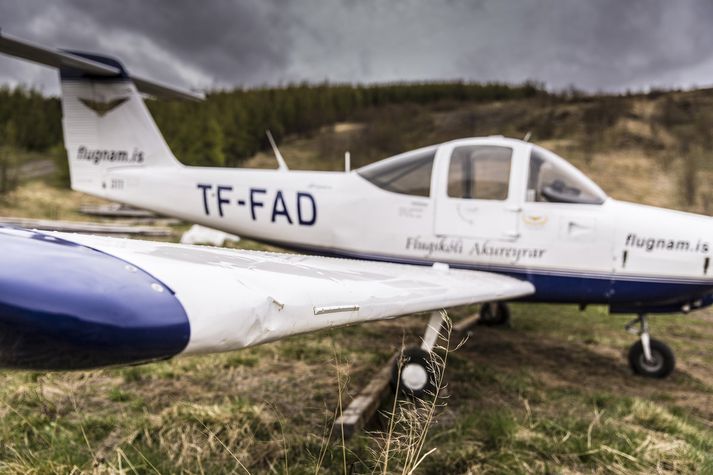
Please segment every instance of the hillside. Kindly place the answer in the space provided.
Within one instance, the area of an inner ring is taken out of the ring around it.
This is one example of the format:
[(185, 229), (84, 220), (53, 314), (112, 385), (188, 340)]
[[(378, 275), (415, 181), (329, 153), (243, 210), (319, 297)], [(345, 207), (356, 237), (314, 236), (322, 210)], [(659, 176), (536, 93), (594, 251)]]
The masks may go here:
[[(531, 140), (562, 155), (593, 178), (610, 195), (619, 199), (711, 214), (713, 192), (708, 185), (713, 169), (713, 90), (613, 97), (570, 98), (556, 97), (534, 98), (471, 104), (448, 102), (431, 105), (400, 105), (362, 112), (351, 122), (332, 125), (306, 137), (291, 136), (279, 147), (292, 169), (343, 170), (343, 154), (348, 149), (351, 153), (353, 166), (359, 166), (407, 150), (448, 140), (471, 136), (502, 135), (521, 138), (530, 132)], [(275, 167), (271, 152), (267, 151), (250, 158), (242, 166), (259, 167)]]
[[(18, 372), (0, 374), (0, 473), (342, 473), (370, 473), (383, 464), (383, 442), (388, 420), (342, 446), (339, 440), (330, 442), (328, 432), (341, 398), (346, 405), (400, 344), (417, 342), (427, 318), (419, 316), (302, 336), (239, 352), (180, 359), (136, 367), (61, 374)], [(631, 376), (623, 356), (634, 337), (622, 330), (630, 316), (610, 316), (598, 305), (581, 312), (569, 306), (514, 304), (512, 328), (478, 328), (463, 346), (449, 356), (446, 372), (448, 397), (438, 409), (425, 446), (430, 452), (420, 467), (420, 473), (713, 473), (713, 310), (652, 318), (652, 333), (670, 343), (678, 357), (678, 369), (671, 378), (661, 382)], [(531, 131), (532, 140), (568, 158), (615, 198), (712, 214), (713, 192), (708, 184), (713, 175), (713, 91), (659, 92), (646, 95), (587, 97), (575, 93), (549, 94), (536, 88), (464, 93), (447, 88), (417, 95), (391, 86), (389, 94), (376, 94), (319, 118), (320, 107), (284, 109), (272, 117), (291, 117), (290, 127), (274, 128), (283, 154), (292, 169), (342, 170), (344, 151), (350, 150), (354, 167), (412, 148), (461, 137), (495, 134), (520, 137)], [(254, 167), (276, 166), (262, 136), (266, 118), (246, 130), (220, 121), (238, 98), (251, 93), (241, 90), (222, 103), (218, 93), (190, 120), (201, 117), (220, 140), (192, 145), (193, 135), (174, 119), (192, 105), (151, 105), (180, 159), (185, 150), (194, 164), (206, 146), (215, 153), (207, 158)], [(94, 199), (65, 189), (61, 170), (64, 164), (56, 139), (30, 146), (15, 132), (12, 141), (0, 142), (0, 157), (9, 167), (50, 155), (60, 164), (58, 176), (18, 181), (17, 188), (0, 196), (0, 215), (79, 219), (77, 204)], [(408, 430), (389, 452), (389, 472), (399, 473), (408, 453)], [(294, 94), (265, 90), (255, 93), (253, 106)], [(243, 145), (228, 153), (228, 135), (243, 133)], [(322, 89), (314, 88), (305, 103), (319, 104)], [(56, 101), (33, 98), (37, 107), (57, 108)], [(460, 308), (450, 314), (455, 321), (476, 309)], [(0, 115), (0, 124), (10, 131), (8, 115)], [(258, 247), (254, 242), (241, 241), (240, 246)]]
[[(588, 172), (611, 196), (709, 213), (713, 203), (705, 185), (713, 168), (713, 90), (682, 92), (654, 92), (645, 95), (589, 96), (574, 92), (553, 94), (530, 84), (520, 86), (435, 83), (429, 84), (370, 86), (299, 85), (281, 89), (240, 90), (212, 93), (204, 103), (148, 102), (157, 122), (177, 156), (183, 163), (210, 166), (254, 166), (268, 148), (265, 129), (273, 132), (293, 168), (341, 169), (344, 151), (350, 149), (354, 167), (406, 150), (456, 138), (497, 134), (521, 138), (530, 132), (532, 140), (557, 152)], [(56, 99), (45, 99), (33, 91), (0, 89), (0, 194), (17, 180), (13, 170), (40, 153), (55, 159), (60, 170), (60, 180), (66, 180), (66, 167), (61, 140), (59, 103)]]

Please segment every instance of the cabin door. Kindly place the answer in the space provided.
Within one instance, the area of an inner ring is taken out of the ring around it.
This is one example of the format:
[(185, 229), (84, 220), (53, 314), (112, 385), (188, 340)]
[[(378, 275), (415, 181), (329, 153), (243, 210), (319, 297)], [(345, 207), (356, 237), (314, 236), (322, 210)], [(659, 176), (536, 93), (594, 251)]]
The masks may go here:
[(513, 149), (507, 146), (495, 145), (456, 145), (451, 149), (447, 165), (440, 168), (439, 185), (436, 190), (436, 205), (434, 227), (435, 234), (441, 236), (472, 238), (481, 238), (494, 240), (515, 241), (519, 237), (518, 226), (520, 207), (510, 198), (510, 183), (513, 166)]

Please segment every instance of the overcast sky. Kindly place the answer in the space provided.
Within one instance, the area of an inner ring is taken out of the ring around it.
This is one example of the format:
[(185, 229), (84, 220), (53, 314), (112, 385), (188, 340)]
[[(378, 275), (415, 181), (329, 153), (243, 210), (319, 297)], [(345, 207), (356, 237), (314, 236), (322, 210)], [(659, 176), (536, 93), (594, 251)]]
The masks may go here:
[[(713, 0), (223, 0), (56, 0), (49, 2), (34, 0), (1, 0), (0, 5), (0, 28), (9, 34), (51, 46), (104, 53), (121, 58), (131, 72), (187, 87), (210, 88), (282, 84), (295, 81), (370, 82), (430, 80), (450, 80), (522, 82), (530, 78), (557, 90), (572, 85), (589, 91), (643, 89), (654, 86), (683, 87), (713, 85)], [(52, 70), (0, 56), (0, 84), (28, 83), (52, 94), (59, 90)]]

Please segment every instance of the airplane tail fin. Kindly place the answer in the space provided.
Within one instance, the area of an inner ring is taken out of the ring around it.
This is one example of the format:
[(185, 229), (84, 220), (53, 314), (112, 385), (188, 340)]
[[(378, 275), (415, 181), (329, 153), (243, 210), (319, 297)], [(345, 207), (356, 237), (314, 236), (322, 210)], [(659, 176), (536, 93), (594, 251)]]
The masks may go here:
[(108, 186), (106, 174), (109, 170), (118, 167), (176, 167), (181, 165), (171, 151), (150, 114), (140, 93), (163, 97), (194, 100), (202, 100), (202, 95), (163, 84), (129, 75), (121, 63), (109, 57), (79, 52), (50, 49), (11, 37), (0, 31), (0, 52), (37, 62), (59, 69), (61, 82), (64, 141), (68, 156), (72, 189), (96, 195), (104, 195), (103, 190)]
[(149, 112), (136, 86), (121, 64), (108, 58), (78, 53), (72, 53), (80, 57), (85, 57), (103, 64), (110, 64), (120, 70), (117, 75), (109, 77), (93, 76), (71, 67), (60, 67), (64, 141), (68, 156), (72, 189), (99, 195), (105, 187), (111, 186), (104, 177), (105, 172), (116, 167), (165, 167), (180, 166), (178, 162), (165, 141)]

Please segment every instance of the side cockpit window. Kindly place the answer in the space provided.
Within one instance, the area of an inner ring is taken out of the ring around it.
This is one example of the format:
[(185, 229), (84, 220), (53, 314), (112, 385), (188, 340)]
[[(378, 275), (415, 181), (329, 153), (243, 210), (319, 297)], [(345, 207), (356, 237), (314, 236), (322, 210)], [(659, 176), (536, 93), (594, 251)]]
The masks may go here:
[(408, 195), (430, 197), (431, 178), (436, 148), (430, 148), (405, 154), (368, 165), (357, 170), (358, 174), (375, 185), (387, 191)]
[(508, 196), (509, 182), (512, 157), (512, 149), (508, 147), (481, 145), (455, 147), (451, 157), (448, 174), (448, 196), (452, 198), (492, 200), (506, 200)]
[(595, 184), (575, 168), (563, 159), (550, 152), (535, 146), (531, 152), (526, 200), (532, 202), (544, 202), (590, 204), (602, 204), (606, 198), (605, 193)]

